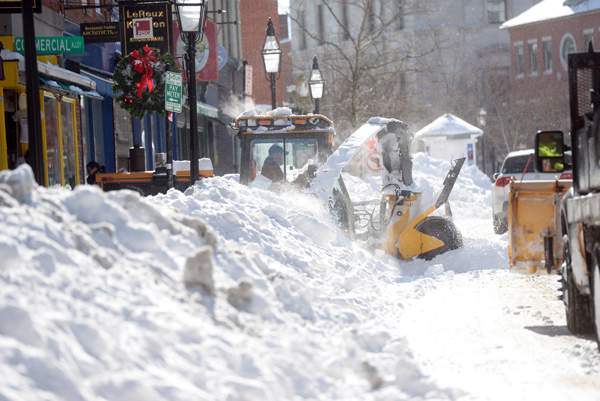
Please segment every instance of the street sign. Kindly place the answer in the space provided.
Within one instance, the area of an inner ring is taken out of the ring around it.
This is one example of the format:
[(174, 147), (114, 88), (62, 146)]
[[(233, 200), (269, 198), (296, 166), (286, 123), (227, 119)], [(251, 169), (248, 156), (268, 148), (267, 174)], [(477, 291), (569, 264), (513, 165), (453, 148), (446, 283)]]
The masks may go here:
[(84, 39), (85, 43), (114, 42), (119, 42), (119, 22), (95, 22), (93, 23), (80, 23), (80, 32)]
[[(0, 0), (0, 14), (21, 13), (23, 4), (23, 0)], [(41, 6), (42, 0), (32, 0), (33, 6), (33, 13), (41, 13)]]
[(182, 112), (183, 94), (183, 86), (182, 77), (181, 73), (177, 73), (168, 71), (167, 70), (165, 78), (165, 110), (171, 112), (180, 113)]
[[(85, 54), (84, 40), (82, 36), (36, 36), (35, 39), (37, 55), (51, 55), (74, 54)], [(24, 54), (24, 42), (23, 37), (16, 37), (14, 40), (14, 47), (17, 52)]]

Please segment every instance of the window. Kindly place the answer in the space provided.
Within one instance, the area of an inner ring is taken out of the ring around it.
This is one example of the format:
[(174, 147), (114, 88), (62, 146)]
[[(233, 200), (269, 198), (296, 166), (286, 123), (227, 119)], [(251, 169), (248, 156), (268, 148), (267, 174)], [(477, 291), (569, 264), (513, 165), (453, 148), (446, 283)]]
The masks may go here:
[(300, 28), (300, 50), (305, 50), (307, 47), (306, 25), (306, 16), (305, 11), (300, 11), (299, 14), (299, 19), (298, 17)]
[[(102, 12), (100, 7), (96, 7), (95, 9), (96, 13), (101, 14)], [(96, 6), (100, 6), (101, 2), (101, 0), (95, 0), (95, 4)]]
[(306, 175), (309, 166), (317, 163), (319, 159), (318, 142), (316, 138), (304, 138), (302, 139), (260, 139), (252, 141), (251, 153), (252, 157), (250, 177), (251, 185), (268, 187), (272, 183), (279, 183), (283, 181), (294, 182), (298, 182), (302, 179), (301, 175)]
[(374, 5), (375, 0), (371, 0), (367, 2), (368, 23), (368, 28), (370, 33), (374, 33), (376, 25), (375, 4)]
[(325, 41), (325, 31), (324, 20), (323, 9), (323, 5), (318, 5), (317, 10), (318, 31), (318, 35), (319, 45), (323, 45)]
[(44, 96), (44, 115), (46, 142), (46, 149), (48, 176), (48, 186), (57, 185), (61, 185), (61, 180), (60, 161), (61, 157), (60, 153), (59, 142), (58, 103), (54, 97), (55, 96)]
[(524, 73), (524, 49), (523, 44), (524, 43), (520, 42), (516, 44), (515, 45), (515, 68), (516, 76), (518, 77), (522, 77)]
[[(289, 28), (288, 19), (288, 15), (286, 14), (281, 14), (280, 16), (279, 14), (280, 34), (280, 40), (281, 42), (290, 40)], [(232, 25), (226, 25), (228, 28)], [(232, 41), (226, 41), (229, 43)], [(227, 32), (229, 33), (229, 29)]]
[(526, 173), (533, 172), (534, 164), (535, 164), (532, 159), (534, 154), (524, 155), (515, 156), (505, 159), (502, 169), (502, 174), (511, 174)]
[(487, 12), (488, 22), (492, 24), (497, 24), (505, 22), (506, 20), (507, 13), (506, 0), (487, 0)]
[(566, 70), (568, 63), (568, 54), (576, 52), (576, 43), (574, 37), (570, 33), (566, 33), (561, 40), (560, 51), (561, 63)]
[(538, 46), (537, 41), (532, 41), (528, 43), (529, 61), (530, 74), (533, 75), (537, 75), (538, 73), (538, 69), (537, 54)]
[(594, 43), (594, 30), (592, 29), (587, 29), (589, 30), (584, 30), (583, 34), (584, 40), (584, 46), (582, 50), (584, 52), (585, 52), (589, 49), (589, 45), (592, 44), (593, 47)]
[(404, 16), (405, 12), (404, 7), (404, 0), (397, 0), (397, 30), (403, 30), (405, 26)]
[(553, 71), (552, 70), (552, 43), (550, 39), (544, 39), (543, 42), (543, 54), (544, 72), (548, 73)]
[(350, 23), (349, 19), (348, 0), (342, 0), (341, 6), (342, 8), (342, 19), (343, 35), (343, 39), (346, 40), (350, 39), (350, 33), (349, 29)]

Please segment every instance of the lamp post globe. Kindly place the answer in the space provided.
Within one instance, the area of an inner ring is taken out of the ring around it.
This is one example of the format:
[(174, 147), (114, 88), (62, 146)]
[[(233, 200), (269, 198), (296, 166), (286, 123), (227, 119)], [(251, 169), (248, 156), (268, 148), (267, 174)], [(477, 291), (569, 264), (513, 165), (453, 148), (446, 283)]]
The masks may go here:
[(318, 61), (316, 55), (313, 59), (313, 64), (311, 74), (309, 81), (309, 85), (311, 97), (315, 103), (315, 108), (314, 113), (318, 114), (320, 110), (320, 99), (322, 98), (324, 89), (324, 81), (322, 77), (322, 74), (319, 68)]
[(192, 186), (198, 179), (198, 162), (199, 156), (197, 123), (197, 105), (196, 82), (195, 60), (196, 56), (196, 44), (202, 39), (207, 10), (205, 0), (177, 0), (176, 2), (178, 23), (180, 31), (181, 37), (186, 46), (185, 62), (188, 74), (188, 102), (190, 117), (190, 178)]
[(269, 17), (267, 25), (266, 35), (264, 45), (261, 53), (266, 74), (270, 82), (271, 90), (272, 109), (276, 109), (276, 84), (275, 82), (280, 71), (281, 57), (282, 52), (277, 38), (275, 33), (275, 29), (271, 18)]

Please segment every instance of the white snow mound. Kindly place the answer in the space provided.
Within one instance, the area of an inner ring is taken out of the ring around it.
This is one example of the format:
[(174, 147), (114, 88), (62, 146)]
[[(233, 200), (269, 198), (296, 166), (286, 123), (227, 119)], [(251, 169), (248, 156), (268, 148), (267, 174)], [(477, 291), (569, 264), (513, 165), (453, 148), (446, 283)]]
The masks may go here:
[[(104, 193), (95, 187), (85, 186), (73, 190), (36, 188), (28, 166), (0, 174), (0, 287), (0, 400), (176, 400), (367, 400), (456, 399), (455, 391), (440, 387), (422, 372), (407, 346), (400, 321), (406, 295), (398, 284), (412, 274), (438, 275), (447, 270), (466, 270), (481, 267), (498, 268), (507, 262), (496, 254), (503, 241), (476, 242), (476, 234), (492, 228), (477, 226), (488, 211), (489, 192), (479, 171), (466, 169), (452, 196), (455, 215), (468, 247), (434, 259), (436, 263), (402, 262), (372, 253), (353, 243), (333, 226), (326, 211), (314, 197), (295, 193), (278, 194), (246, 187), (229, 178), (205, 179), (184, 193), (173, 190), (162, 196), (143, 198), (131, 191)], [(419, 155), (415, 157), (416, 178), (440, 187), (446, 165)]]

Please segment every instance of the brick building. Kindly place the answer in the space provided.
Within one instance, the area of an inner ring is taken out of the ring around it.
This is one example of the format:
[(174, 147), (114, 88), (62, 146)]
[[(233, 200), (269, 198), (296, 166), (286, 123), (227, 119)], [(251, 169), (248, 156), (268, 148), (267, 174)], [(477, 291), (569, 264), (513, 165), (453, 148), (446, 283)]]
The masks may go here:
[(600, 2), (591, 0), (544, 0), (501, 26), (510, 32), (511, 62), (510, 97), (515, 121), (524, 133), (521, 137), (520, 147), (532, 146), (535, 132), (540, 129), (560, 129), (568, 133), (569, 126), (567, 57), (569, 53), (586, 51), (590, 42), (596, 45), (600, 44)]
[(242, 48), (243, 58), (252, 68), (252, 98), (257, 106), (265, 105), (270, 108), (271, 100), (271, 94), (269, 82), (265, 76), (261, 52), (265, 39), (268, 17), (272, 18), (282, 50), (282, 60), (281, 73), (277, 83), (277, 105), (283, 105), (286, 78), (283, 72), (290, 69), (291, 64), (290, 59), (289, 42), (285, 33), (282, 38), (280, 19), (278, 12), (277, 0), (240, 0), (240, 5)]

